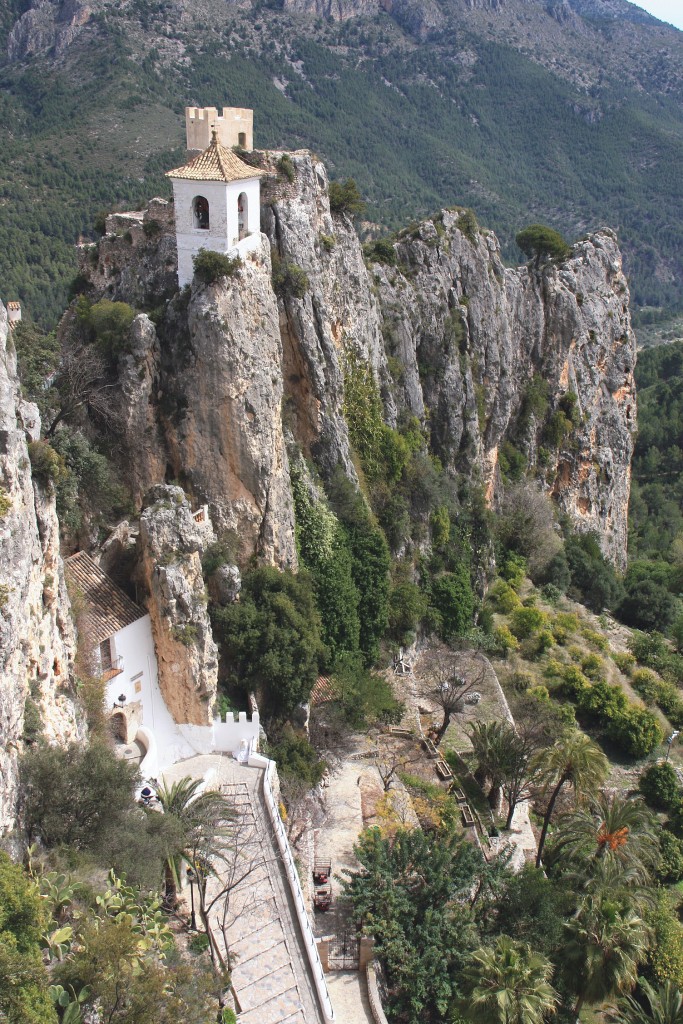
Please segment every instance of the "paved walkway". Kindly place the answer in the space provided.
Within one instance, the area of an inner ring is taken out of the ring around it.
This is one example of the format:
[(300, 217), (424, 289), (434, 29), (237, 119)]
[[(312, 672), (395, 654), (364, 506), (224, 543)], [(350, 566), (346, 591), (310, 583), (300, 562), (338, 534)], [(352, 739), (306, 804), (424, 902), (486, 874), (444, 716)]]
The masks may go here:
[(336, 1018), (337, 1024), (374, 1024), (368, 996), (366, 979), (365, 974), (355, 971), (339, 971), (327, 974), (326, 979)]
[[(219, 869), (220, 881), (236, 881), (235, 889), (227, 901), (219, 900), (210, 916), (219, 944), (225, 949), (221, 935), (221, 925), (225, 926), (233, 968), (232, 983), (239, 1005), (238, 1024), (320, 1024), (322, 1018), (309, 973), (309, 967), (289, 889), (270, 824), (261, 797), (262, 770), (240, 765), (230, 757), (218, 755), (201, 755), (175, 764), (163, 774), (167, 783), (184, 777), (206, 778), (209, 788), (219, 788), (233, 798), (238, 814), (233, 853)], [(207, 888), (208, 901), (218, 891), (219, 879), (210, 879)]]

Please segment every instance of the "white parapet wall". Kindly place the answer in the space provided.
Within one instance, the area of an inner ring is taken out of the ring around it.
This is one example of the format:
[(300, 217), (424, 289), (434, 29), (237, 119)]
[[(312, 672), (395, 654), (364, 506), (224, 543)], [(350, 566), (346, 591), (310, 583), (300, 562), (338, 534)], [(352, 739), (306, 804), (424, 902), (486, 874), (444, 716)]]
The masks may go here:
[(324, 1021), (328, 1024), (333, 1024), (336, 1020), (316, 942), (308, 915), (299, 877), (287, 836), (280, 814), (275, 793), (278, 789), (276, 762), (255, 753), (249, 760), (249, 764), (254, 767), (264, 768), (263, 783), (264, 798), (270, 819), (273, 827), (292, 895)]

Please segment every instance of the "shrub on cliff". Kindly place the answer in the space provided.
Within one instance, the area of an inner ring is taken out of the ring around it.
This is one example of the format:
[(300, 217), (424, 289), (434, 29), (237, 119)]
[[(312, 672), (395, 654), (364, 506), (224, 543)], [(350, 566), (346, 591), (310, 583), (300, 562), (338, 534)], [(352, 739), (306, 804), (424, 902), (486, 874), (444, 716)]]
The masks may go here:
[(238, 271), (241, 261), (239, 257), (231, 258), (223, 254), (201, 248), (193, 260), (194, 276), (202, 283), (206, 285), (215, 283), (222, 278), (234, 277)]
[(303, 269), (293, 262), (283, 259), (273, 252), (272, 259), (272, 282), (275, 293), (281, 298), (291, 297), (302, 300), (309, 288), (309, 278)]
[(529, 259), (534, 258), (537, 267), (543, 262), (549, 259), (565, 259), (571, 252), (571, 248), (559, 233), (553, 229), (539, 224), (534, 224), (524, 229), (517, 234), (516, 239), (517, 244), (522, 251)]
[(353, 216), (363, 213), (366, 207), (354, 179), (350, 178), (343, 182), (332, 181), (329, 185), (329, 195), (330, 209), (332, 213), (343, 214)]

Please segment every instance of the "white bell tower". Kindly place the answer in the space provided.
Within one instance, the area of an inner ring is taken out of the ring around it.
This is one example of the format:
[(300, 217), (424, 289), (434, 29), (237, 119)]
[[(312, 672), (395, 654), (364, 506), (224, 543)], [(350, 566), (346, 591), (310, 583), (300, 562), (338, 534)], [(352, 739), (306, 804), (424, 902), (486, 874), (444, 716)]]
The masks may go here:
[(219, 142), (214, 128), (209, 146), (186, 164), (166, 173), (173, 183), (178, 261), (178, 281), (181, 288), (193, 280), (193, 258), (202, 248), (231, 256), (244, 255), (260, 246), (260, 179), (264, 172), (245, 163)]

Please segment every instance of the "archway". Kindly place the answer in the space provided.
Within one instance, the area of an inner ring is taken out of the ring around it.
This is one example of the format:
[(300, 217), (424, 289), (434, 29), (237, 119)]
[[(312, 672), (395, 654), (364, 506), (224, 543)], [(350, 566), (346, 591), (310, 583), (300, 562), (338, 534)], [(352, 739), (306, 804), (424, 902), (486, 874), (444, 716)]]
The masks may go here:
[(128, 740), (128, 723), (125, 714), (121, 712), (115, 712), (110, 719), (110, 727), (112, 736), (117, 740), (125, 744)]
[(209, 204), (207, 199), (202, 196), (196, 196), (192, 202), (194, 228), (209, 230)]
[(248, 199), (246, 193), (242, 192), (238, 198), (238, 241), (248, 236)]

